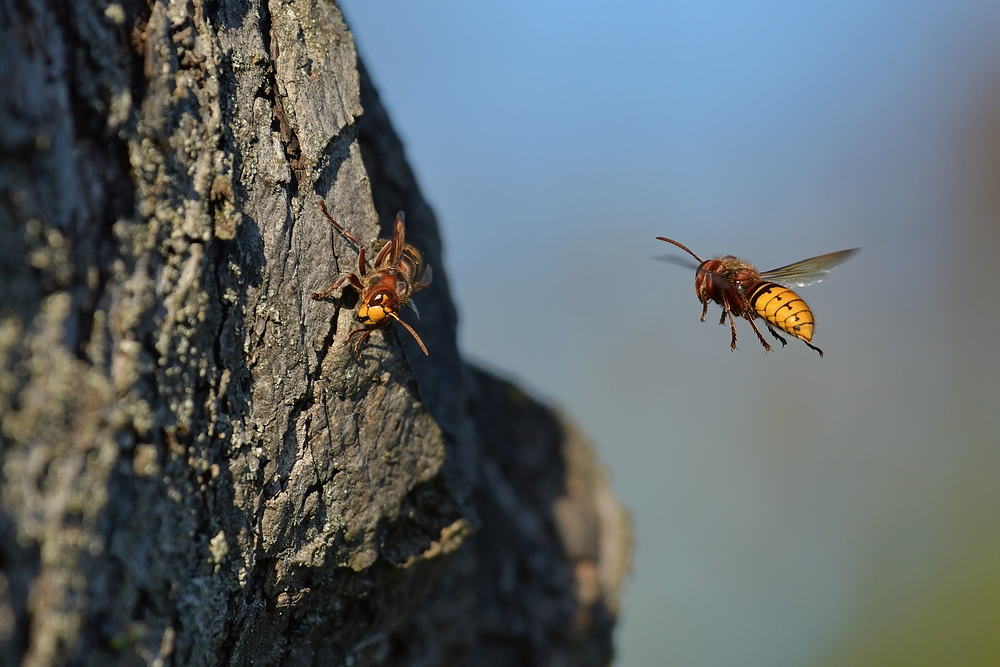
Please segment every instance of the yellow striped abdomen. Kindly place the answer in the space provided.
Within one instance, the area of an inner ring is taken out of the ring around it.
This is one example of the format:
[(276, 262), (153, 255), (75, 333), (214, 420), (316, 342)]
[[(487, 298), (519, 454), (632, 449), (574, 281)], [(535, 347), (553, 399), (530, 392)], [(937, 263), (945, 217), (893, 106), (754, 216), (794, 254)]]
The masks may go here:
[(794, 292), (790, 289), (772, 282), (760, 282), (747, 291), (747, 300), (761, 318), (775, 327), (791, 335), (808, 342), (812, 340), (815, 322), (813, 314), (807, 304)]

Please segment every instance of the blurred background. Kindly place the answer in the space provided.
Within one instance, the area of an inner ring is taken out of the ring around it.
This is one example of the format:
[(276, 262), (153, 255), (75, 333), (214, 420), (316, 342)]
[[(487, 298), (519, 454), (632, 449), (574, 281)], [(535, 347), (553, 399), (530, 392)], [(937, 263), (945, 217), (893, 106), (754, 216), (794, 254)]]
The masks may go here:
[[(632, 511), (637, 544), (618, 634), (619, 666), (1000, 665), (1000, 315), (996, 307), (1000, 238), (1000, 3), (983, 1), (661, 2), (340, 0), (359, 47), (443, 228), (447, 267), (461, 316), (460, 342), (468, 357), (515, 379), (583, 424), (613, 476), (615, 492)], [(857, 245), (863, 252), (802, 293), (818, 317), (814, 343), (827, 352), (823, 359), (796, 340), (765, 355), (746, 322), (738, 323), (741, 349), (732, 353), (715, 305), (701, 324), (693, 272), (652, 258), (681, 252), (653, 239), (659, 234), (678, 239), (703, 257), (734, 253), (764, 269)]]

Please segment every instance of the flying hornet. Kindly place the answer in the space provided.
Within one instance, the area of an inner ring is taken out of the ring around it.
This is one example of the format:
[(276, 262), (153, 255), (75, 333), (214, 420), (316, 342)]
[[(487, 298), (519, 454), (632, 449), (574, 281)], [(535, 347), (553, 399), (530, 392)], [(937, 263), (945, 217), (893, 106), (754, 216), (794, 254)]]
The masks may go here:
[(814, 315), (804, 300), (785, 284), (801, 287), (819, 282), (834, 268), (858, 252), (858, 248), (839, 251), (811, 258), (769, 271), (760, 272), (750, 264), (732, 255), (703, 260), (681, 243), (665, 237), (655, 238), (677, 246), (692, 256), (697, 262), (695, 282), (696, 293), (703, 306), (701, 321), (705, 321), (709, 302), (715, 302), (722, 307), (721, 326), (728, 316), (732, 334), (731, 349), (737, 348), (737, 334), (734, 317), (744, 317), (750, 324), (763, 347), (768, 351), (772, 349), (759, 330), (754, 320), (761, 317), (772, 336), (784, 346), (788, 342), (776, 329), (801, 340), (822, 357), (823, 351), (811, 343), (815, 325)]

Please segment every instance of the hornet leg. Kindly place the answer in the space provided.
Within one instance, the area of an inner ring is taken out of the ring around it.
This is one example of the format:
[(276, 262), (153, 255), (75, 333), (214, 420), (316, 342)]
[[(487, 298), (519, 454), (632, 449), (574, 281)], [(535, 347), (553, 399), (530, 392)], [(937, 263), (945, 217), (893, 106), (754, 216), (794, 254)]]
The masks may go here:
[[(723, 321), (728, 314), (728, 316), (732, 335), (731, 346), (731, 350), (735, 351), (737, 348), (737, 332), (733, 318), (731, 313), (728, 309), (723, 311)], [(720, 322), (721, 325), (724, 322)]]
[(782, 344), (783, 348), (787, 343), (786, 339), (779, 335), (776, 330), (772, 327), (770, 323), (765, 320), (766, 325), (771, 335), (775, 337)]
[(328, 296), (345, 282), (349, 281), (354, 288), (361, 294), (364, 288), (359, 278), (355, 274), (351, 273), (340, 277), (327, 289), (322, 292), (313, 292), (310, 297), (317, 300), (325, 299)]
[(746, 318), (750, 323), (759, 340), (765, 349), (765, 351), (772, 351), (772, 347), (766, 341), (757, 327), (753, 319), (750, 314), (744, 311)]
[(356, 358), (360, 360), (360, 348), (362, 343), (377, 329), (382, 327), (376, 327), (372, 328), (363, 328), (352, 331), (345, 342), (345, 344), (349, 344), (351, 339), (357, 334), (361, 334), (358, 339), (354, 347), (354, 353)]
[(808, 347), (818, 352), (821, 357), (825, 356), (824, 355), (823, 351), (819, 348), (809, 343), (810, 342), (803, 341)]

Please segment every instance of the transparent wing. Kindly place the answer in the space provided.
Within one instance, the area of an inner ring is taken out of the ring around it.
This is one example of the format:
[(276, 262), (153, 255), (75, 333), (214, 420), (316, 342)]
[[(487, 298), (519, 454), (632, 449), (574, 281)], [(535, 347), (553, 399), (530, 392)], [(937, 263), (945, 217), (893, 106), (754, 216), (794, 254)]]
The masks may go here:
[(666, 255), (659, 255), (652, 258), (654, 260), (672, 264), (692, 270), (697, 270), (698, 266), (698, 263), (682, 256), (668, 254)]
[(390, 261), (391, 266), (398, 266), (405, 246), (405, 228), (404, 215), (403, 211), (398, 211), (395, 220), (392, 242)]
[(854, 248), (822, 255), (764, 272), (760, 274), (762, 278), (776, 282), (801, 287), (821, 282), (832, 269), (845, 261), (858, 252), (861, 248)]

